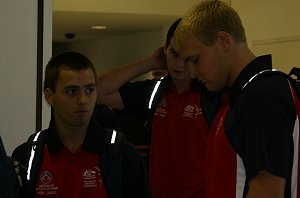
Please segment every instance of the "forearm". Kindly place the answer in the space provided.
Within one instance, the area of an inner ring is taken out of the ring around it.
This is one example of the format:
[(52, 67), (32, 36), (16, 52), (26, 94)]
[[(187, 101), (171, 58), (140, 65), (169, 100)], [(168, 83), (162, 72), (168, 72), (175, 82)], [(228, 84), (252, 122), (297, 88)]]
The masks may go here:
[(104, 94), (110, 94), (117, 91), (123, 85), (129, 81), (135, 78), (152, 70), (152, 66), (147, 61), (147, 59), (143, 59), (138, 61), (118, 67), (105, 73), (101, 74), (98, 76), (97, 87), (97, 92), (99, 88), (99, 93)]
[(266, 171), (260, 171), (257, 176), (256, 176), (249, 181), (249, 190), (247, 196), (247, 198), (283, 198), (284, 196), (285, 183), (285, 179), (281, 177), (275, 176)]
[(157, 67), (153, 61), (152, 63), (150, 58), (145, 58), (132, 63), (121, 66), (115, 69), (109, 71), (100, 75), (97, 80), (97, 98), (99, 102), (113, 107), (119, 109), (123, 109), (124, 107), (119, 93), (119, 89), (126, 83), (135, 78), (141, 75), (153, 70)]

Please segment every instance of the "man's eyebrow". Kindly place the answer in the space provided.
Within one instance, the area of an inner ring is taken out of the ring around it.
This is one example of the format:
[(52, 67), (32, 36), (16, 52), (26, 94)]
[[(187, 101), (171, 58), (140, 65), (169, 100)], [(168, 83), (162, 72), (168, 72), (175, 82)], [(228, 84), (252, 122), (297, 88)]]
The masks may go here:
[(84, 86), (85, 87), (96, 87), (96, 84), (95, 83), (91, 83)]
[[(81, 87), (77, 85), (76, 85), (68, 85), (63, 88), (65, 89), (77, 89)], [(95, 83), (92, 83), (88, 84), (84, 86), (85, 88), (88, 87), (96, 87), (96, 84)]]
[(173, 47), (171, 48), (169, 49), (175, 51), (176, 51), (174, 47)]
[(196, 57), (198, 56), (192, 55), (187, 57), (183, 60), (188, 61), (194, 58), (198, 58)]
[(80, 87), (76, 85), (75, 85), (68, 85), (63, 88), (65, 89), (76, 89)]

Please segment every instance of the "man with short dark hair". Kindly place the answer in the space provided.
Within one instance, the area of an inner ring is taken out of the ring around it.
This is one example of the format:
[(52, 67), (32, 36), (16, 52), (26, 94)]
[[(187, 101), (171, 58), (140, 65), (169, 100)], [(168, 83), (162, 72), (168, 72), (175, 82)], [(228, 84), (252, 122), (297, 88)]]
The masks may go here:
[(44, 86), (44, 93), (46, 101), (51, 107), (53, 115), (50, 122), (49, 128), (43, 131), (33, 134), (26, 143), (15, 149), (13, 155), (25, 169), (21, 169), (20, 175), (22, 180), (22, 189), (23, 197), (108, 197), (117, 198), (150, 197), (147, 185), (147, 181), (142, 160), (136, 149), (119, 133), (113, 130), (102, 128), (92, 116), (96, 102), (96, 72), (94, 67), (87, 57), (79, 53), (73, 52), (65, 52), (52, 58), (46, 66)]

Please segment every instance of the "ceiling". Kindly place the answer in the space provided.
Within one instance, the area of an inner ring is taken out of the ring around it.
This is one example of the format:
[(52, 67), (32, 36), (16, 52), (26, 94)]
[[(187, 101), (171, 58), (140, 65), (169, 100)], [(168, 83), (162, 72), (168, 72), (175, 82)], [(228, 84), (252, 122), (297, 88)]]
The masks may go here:
[[(53, 42), (69, 42), (83, 40), (99, 39), (107, 36), (111, 36), (128, 34), (136, 32), (153, 30), (161, 28), (171, 23), (175, 19), (180, 16), (149, 15), (129, 14), (101, 13), (79, 12), (53, 12)], [(107, 30), (95, 30), (90, 27), (94, 25), (103, 25), (107, 26)]]
[[(168, 26), (175, 20), (183, 15), (188, 9), (199, 0), (113, 0), (53, 0), (53, 42), (70, 42), (95, 39), (111, 36), (129, 34), (136, 32), (160, 29)], [(95, 30), (90, 27), (94, 25), (103, 25), (107, 26), (107, 30)], [(68, 39), (65, 34), (70, 34)]]

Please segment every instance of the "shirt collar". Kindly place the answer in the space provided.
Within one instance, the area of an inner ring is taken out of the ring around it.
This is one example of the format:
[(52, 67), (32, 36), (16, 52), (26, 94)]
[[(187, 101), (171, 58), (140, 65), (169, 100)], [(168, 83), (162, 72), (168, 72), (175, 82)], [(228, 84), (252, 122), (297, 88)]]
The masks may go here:
[[(202, 92), (207, 89), (205, 87), (198, 79), (195, 78), (191, 80), (190, 86), (191, 90), (197, 92)], [(170, 77), (169, 75), (167, 76), (163, 79), (163, 81), (165, 85), (165, 86), (169, 87), (172, 81), (171, 75)]]
[[(104, 130), (96, 120), (91, 120), (90, 125), (89, 125), (87, 134), (82, 145), (82, 149), (89, 152), (95, 153), (99, 153), (103, 148), (102, 148), (104, 144), (105, 139), (105, 135), (103, 132)], [(55, 127), (55, 120), (53, 117), (50, 122), (49, 126), (46, 132), (45, 139), (48, 149), (51, 154), (55, 154), (63, 148), (64, 146), (56, 132)]]
[(242, 70), (237, 77), (233, 84), (231, 88), (230, 95), (231, 100), (235, 101), (235, 100), (237, 96), (241, 91), (243, 86), (248, 82), (251, 77), (263, 70), (272, 68), (272, 62), (271, 55), (269, 54), (267, 55), (265, 55), (257, 57), (252, 61), (244, 68)]

